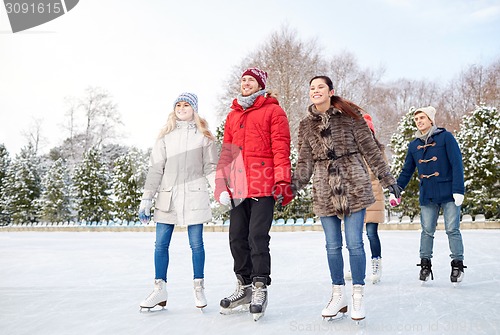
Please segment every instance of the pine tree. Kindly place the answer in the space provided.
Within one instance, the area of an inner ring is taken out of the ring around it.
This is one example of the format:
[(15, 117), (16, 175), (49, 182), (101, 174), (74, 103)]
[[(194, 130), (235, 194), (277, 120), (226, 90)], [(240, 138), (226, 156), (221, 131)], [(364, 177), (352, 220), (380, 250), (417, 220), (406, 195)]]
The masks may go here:
[(0, 144), (0, 223), (4, 223), (9, 221), (9, 218), (6, 212), (4, 212), (5, 208), (4, 200), (5, 196), (4, 195), (4, 191), (8, 169), (10, 163), (10, 159), (9, 154), (4, 144)]
[(486, 218), (500, 218), (500, 186), (499, 182), (500, 178), (500, 116), (496, 108), (481, 106), (468, 115), (465, 116), (456, 137), (462, 152), (464, 167), (464, 176), (466, 188), (466, 192), (464, 202), (462, 206), (463, 211), (470, 214), (484, 214)]
[(67, 167), (63, 158), (58, 158), (50, 168), (45, 175), (42, 182), (43, 190), (40, 200), (41, 212), (42, 219), (51, 222), (69, 221), (71, 217), (70, 194), (70, 180)]
[(21, 152), (9, 166), (7, 170), (7, 175), (3, 178), (5, 179), (3, 199), (6, 212), (10, 215), (14, 223), (32, 222), (36, 221), (39, 209), (38, 200), (40, 196), (42, 187), (38, 170), (39, 160), (35, 153), (33, 146), (31, 144), (21, 149)]
[(114, 195), (116, 199), (114, 203), (114, 209), (117, 218), (128, 221), (135, 220), (137, 217), (139, 202), (142, 192), (141, 191), (145, 178), (147, 164), (142, 153), (133, 147), (127, 155), (117, 158), (114, 165), (113, 172), (113, 180), (112, 180)]
[(81, 163), (76, 167), (74, 175), (74, 180), (75, 196), (77, 200), (76, 208), (78, 212), (78, 216), (80, 220), (86, 220), (87, 222), (94, 221), (109, 220), (112, 216), (110, 213), (111, 206), (110, 193), (110, 178), (109, 173), (102, 159), (100, 151), (96, 148), (92, 148), (85, 154)]
[[(283, 207), (277, 204), (276, 209), (274, 215), (274, 219), (285, 218), (311, 218), (315, 216), (313, 212), (312, 185), (312, 178), (306, 187), (299, 191), (296, 196), (287, 206)], [(298, 152), (296, 148), (292, 144), (290, 157), (292, 168), (295, 168), (298, 158)]]
[[(415, 137), (414, 135), (417, 130), (416, 126), (413, 120), (413, 109), (410, 109), (410, 111), (404, 115), (399, 124), (396, 133), (393, 134), (391, 138), (391, 146), (393, 153), (393, 160), (391, 166), (391, 172), (397, 179), (402, 170), (407, 153), (408, 145)], [(416, 215), (420, 212), (419, 205), (419, 184), (417, 171), (416, 170), (410, 181), (406, 187), (402, 196), (402, 203), (397, 207), (388, 210), (397, 212), (401, 212), (402, 215), (407, 215), (413, 218)]]

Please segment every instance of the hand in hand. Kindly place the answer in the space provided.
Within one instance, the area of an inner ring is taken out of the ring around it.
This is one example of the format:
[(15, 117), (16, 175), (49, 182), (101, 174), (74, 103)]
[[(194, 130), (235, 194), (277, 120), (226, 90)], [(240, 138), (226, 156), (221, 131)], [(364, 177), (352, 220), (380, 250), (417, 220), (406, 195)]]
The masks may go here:
[(395, 198), (401, 198), (401, 193), (403, 189), (398, 185), (396, 184), (392, 184), (394, 185), (389, 185), (388, 188), (389, 192), (394, 195)]
[(279, 183), (274, 185), (272, 194), (275, 199), (277, 203), (282, 204), (280, 205), (285, 206), (290, 203), (293, 199), (295, 195), (294, 188), (292, 187), (294, 186), (289, 183)]
[(396, 198), (394, 194), (392, 193), (390, 193), (390, 198), (389, 202), (391, 207), (393, 207), (398, 206), (401, 202), (401, 198)]

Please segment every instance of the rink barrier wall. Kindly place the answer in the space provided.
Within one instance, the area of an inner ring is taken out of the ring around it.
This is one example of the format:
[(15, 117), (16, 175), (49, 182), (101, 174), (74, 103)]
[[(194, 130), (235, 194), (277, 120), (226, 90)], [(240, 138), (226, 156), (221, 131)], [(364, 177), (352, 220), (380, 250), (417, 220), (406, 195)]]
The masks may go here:
[[(0, 232), (31, 231), (64, 231), (73, 232), (77, 231), (86, 232), (151, 232), (155, 230), (155, 223), (143, 224), (139, 221), (111, 221), (107, 222), (42, 222), (15, 224), (9, 224), (0, 226)], [(274, 220), (271, 228), (271, 232), (309, 231), (322, 231), (322, 227), (318, 218), (296, 218)], [(384, 223), (379, 224), (379, 230), (420, 230), (420, 217), (415, 217), (412, 221), (408, 216), (390, 218)], [(473, 217), (470, 215), (464, 215), (461, 220), (461, 229), (500, 229), (500, 221), (487, 221), (484, 216), (480, 214)], [(221, 221), (222, 220), (205, 223), (204, 232), (227, 232), (229, 229), (229, 220)], [(444, 230), (444, 220), (442, 214), (438, 220), (437, 230)], [(177, 226), (175, 231), (185, 231), (187, 226)]]

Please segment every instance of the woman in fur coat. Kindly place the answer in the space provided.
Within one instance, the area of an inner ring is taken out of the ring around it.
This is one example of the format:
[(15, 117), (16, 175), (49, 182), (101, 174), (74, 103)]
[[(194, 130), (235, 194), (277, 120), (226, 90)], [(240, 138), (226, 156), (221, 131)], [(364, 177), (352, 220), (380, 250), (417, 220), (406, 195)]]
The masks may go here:
[(313, 177), (313, 209), (315, 214), (319, 216), (325, 233), (327, 256), (333, 288), (331, 299), (322, 312), (322, 317), (335, 317), (339, 312), (346, 313), (348, 304), (345, 289), (343, 267), (341, 221), (344, 221), (345, 235), (353, 281), (352, 293), (351, 318), (355, 320), (365, 319), (365, 308), (363, 300), (366, 268), (366, 259), (363, 242), (363, 228), (366, 208), (375, 202), (369, 174), (365, 161), (380, 183), (398, 198), (400, 192), (387, 164), (384, 160), (371, 131), (362, 116), (362, 109), (354, 103), (334, 95), (333, 84), (330, 78), (325, 76), (316, 76), (310, 82), (309, 98), (312, 103), (308, 108), (308, 115), (300, 122), (298, 138), (298, 160), (293, 179), (294, 189), (299, 190), (309, 183), (311, 176)]

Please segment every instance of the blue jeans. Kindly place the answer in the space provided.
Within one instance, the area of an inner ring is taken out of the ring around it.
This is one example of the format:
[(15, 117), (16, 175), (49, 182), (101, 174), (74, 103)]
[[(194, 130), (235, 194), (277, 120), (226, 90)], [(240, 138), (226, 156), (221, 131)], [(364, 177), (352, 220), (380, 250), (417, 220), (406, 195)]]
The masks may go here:
[[(175, 226), (172, 224), (157, 223), (156, 228), (156, 238), (154, 255), (155, 273), (155, 279), (162, 279), (167, 281), (167, 271), (169, 263), (169, 247), (173, 231)], [(194, 279), (200, 278), (204, 278), (205, 251), (203, 241), (203, 224), (197, 224), (193, 225), (189, 225), (187, 229), (188, 233), (189, 242), (192, 252), (192, 262), (194, 275)]]
[(367, 222), (366, 225), (366, 231), (370, 246), (371, 253), (371, 257), (372, 259), (377, 258), (381, 258), (381, 246), (380, 239), (378, 233), (378, 223), (371, 222)]
[[(349, 260), (352, 276), (353, 284), (364, 285), (366, 269), (366, 257), (363, 242), (363, 232), (365, 208), (348, 216), (344, 217), (344, 226), (346, 243), (349, 254)], [(341, 220), (338, 216), (320, 217), (325, 235), (327, 255), (331, 278), (333, 285), (345, 285), (344, 276), (344, 264), (342, 252), (343, 242), (342, 243)]]
[(460, 206), (456, 206), (454, 202), (446, 202), (448, 203), (436, 204), (432, 203), (421, 207), (421, 225), (422, 229), (420, 243), (420, 258), (432, 259), (434, 235), (436, 228), (440, 208), (443, 208), (444, 221), (446, 233), (448, 237), (449, 247), (451, 252), (450, 257), (454, 260), (464, 260), (463, 254), (464, 250), (462, 238), (460, 230)]

